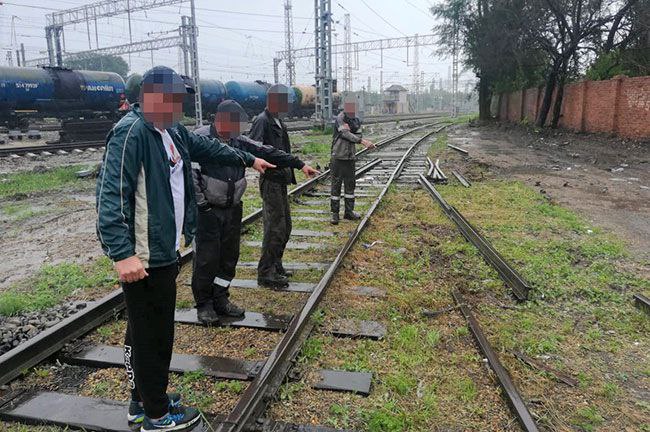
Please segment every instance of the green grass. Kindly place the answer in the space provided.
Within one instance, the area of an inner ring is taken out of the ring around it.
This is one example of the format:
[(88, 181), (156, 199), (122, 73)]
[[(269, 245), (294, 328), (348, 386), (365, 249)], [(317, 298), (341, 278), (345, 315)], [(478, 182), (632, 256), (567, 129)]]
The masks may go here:
[(18, 282), (0, 294), (0, 315), (8, 316), (17, 314), (26, 311), (41, 310), (57, 305), (69, 296), (82, 294), (87, 290), (94, 290), (104, 287), (111, 287), (117, 283), (116, 277), (110, 261), (104, 257), (89, 265), (84, 266), (77, 264), (66, 263), (54, 265), (46, 265), (41, 268), (36, 275), (26, 280)]
[(92, 181), (87, 179), (80, 179), (76, 177), (75, 173), (80, 170), (88, 168), (80, 165), (74, 165), (56, 168), (43, 173), (24, 172), (8, 174), (0, 177), (0, 199), (18, 194), (27, 194), (62, 188), (68, 186), (83, 185), (87, 185)]
[[(316, 335), (307, 342), (322, 347), (322, 354), (308, 356), (311, 367), (373, 372), (373, 392), (367, 399), (335, 400), (320, 421), (339, 428), (375, 431), (423, 431), (452, 425), (461, 430), (500, 430), (512, 423), (511, 414), (501, 398), (461, 314), (454, 310), (433, 319), (420, 317), (421, 309), (438, 310), (453, 304), (450, 292), (454, 287), (464, 291), (486, 335), (528, 399), (551, 399), (543, 408), (533, 407), (544, 429), (555, 430), (570, 423), (577, 430), (615, 430), (621, 407), (625, 407), (627, 430), (644, 430), (650, 408), (633, 389), (643, 388), (649, 372), (640, 342), (649, 330), (646, 316), (632, 305), (630, 294), (650, 291), (650, 280), (637, 273), (624, 244), (569, 210), (551, 202), (520, 182), (492, 181), (477, 182), (469, 189), (448, 185), (437, 189), (475, 225), (531, 284), (531, 300), (517, 305), (500, 277), (462, 237), (425, 192), (393, 188), (373, 218), (372, 226), (362, 234), (359, 244), (381, 239), (384, 243), (369, 250), (355, 246), (322, 305), (328, 320), (338, 316), (381, 320), (389, 329), (384, 341), (357, 341), (340, 344)], [(558, 393), (552, 375), (525, 366), (509, 353), (514, 350), (523, 351), (578, 379), (580, 386)], [(384, 300), (352, 301), (337, 286), (363, 285), (381, 287), (388, 293)], [(299, 397), (292, 388), (293, 409), (300, 411)], [(446, 147), (446, 138), (443, 133), (433, 147)]]
[(42, 212), (38, 210), (33, 208), (29, 203), (6, 203), (1, 205), (0, 206), (0, 214), (7, 216), (11, 220), (17, 222), (25, 220), (33, 217), (42, 213)]

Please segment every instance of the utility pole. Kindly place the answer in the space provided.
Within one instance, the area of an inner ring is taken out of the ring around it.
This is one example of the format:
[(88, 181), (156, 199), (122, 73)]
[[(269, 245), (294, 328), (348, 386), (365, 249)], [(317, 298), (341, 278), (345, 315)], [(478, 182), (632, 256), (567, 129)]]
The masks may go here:
[(332, 79), (331, 20), (331, 0), (314, 0), (315, 10), (315, 70), (316, 92), (316, 115), (321, 124), (322, 129), (331, 122), (332, 114)]
[(346, 13), (344, 16), (344, 44), (345, 48), (344, 61), (344, 90), (347, 94), (352, 91), (352, 55), (351, 32), (351, 25), (350, 14)]
[(291, 0), (285, 0), (284, 10), (285, 8), (285, 48), (288, 54), (286, 60), (286, 64), (287, 80), (290, 86), (295, 85), (295, 63), (293, 57), (293, 28), (292, 5)]
[(370, 94), (372, 92), (371, 87), (371, 76), (368, 76), (367, 81), (367, 89)]
[(415, 35), (415, 40), (413, 58), (413, 86), (415, 94), (415, 111), (419, 113), (419, 103), (420, 81), (419, 54), (419, 45), (418, 34)]

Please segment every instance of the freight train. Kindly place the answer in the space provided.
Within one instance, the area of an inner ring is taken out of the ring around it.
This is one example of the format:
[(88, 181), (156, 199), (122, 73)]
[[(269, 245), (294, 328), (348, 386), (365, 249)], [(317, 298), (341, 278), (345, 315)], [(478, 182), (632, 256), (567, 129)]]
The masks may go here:
[[(266, 93), (271, 84), (260, 80), (251, 82), (237, 81), (230, 81), (223, 83), (217, 80), (207, 79), (200, 80), (202, 108), (205, 117), (216, 112), (216, 108), (223, 100), (230, 99), (234, 100), (240, 104), (251, 118), (263, 111), (266, 105)], [(289, 117), (301, 118), (313, 116), (315, 109), (316, 90), (314, 86), (306, 85), (289, 86)], [(129, 101), (137, 101), (140, 88), (141, 75), (133, 74), (126, 81), (126, 94)], [(184, 107), (185, 114), (189, 117), (194, 117), (194, 99), (191, 95), (186, 100)], [(333, 99), (334, 110), (338, 109), (340, 99), (339, 94), (335, 93)], [(183, 77), (188, 80), (192, 79)]]
[(117, 117), (120, 104), (124, 99), (125, 83), (121, 76), (111, 72), (76, 70), (54, 67), (34, 68), (0, 67), (0, 125), (17, 126), (24, 124), (29, 117), (65, 117), (69, 118), (106, 116), (107, 117)]
[[(96, 118), (118, 119), (120, 114), (120, 108), (127, 99), (131, 102), (137, 101), (141, 76), (133, 73), (125, 82), (120, 75), (110, 72), (77, 70), (55, 67), (29, 68), (11, 67), (0, 67), (0, 125), (25, 127), (29, 118), (57, 117), (61, 119)], [(202, 108), (206, 118), (215, 112), (218, 104), (226, 99), (232, 99), (238, 102), (252, 117), (260, 113), (266, 105), (266, 91), (272, 85), (263, 81), (246, 82), (242, 81), (229, 81), (225, 83), (211, 79), (201, 79)], [(290, 108), (289, 117), (309, 117), (314, 113), (316, 93), (315, 87), (308, 85), (290, 86), (289, 101)], [(193, 97), (188, 97), (185, 106), (185, 112), (188, 117), (194, 117), (194, 106)], [(339, 96), (335, 93), (333, 100), (334, 109), (338, 108)]]

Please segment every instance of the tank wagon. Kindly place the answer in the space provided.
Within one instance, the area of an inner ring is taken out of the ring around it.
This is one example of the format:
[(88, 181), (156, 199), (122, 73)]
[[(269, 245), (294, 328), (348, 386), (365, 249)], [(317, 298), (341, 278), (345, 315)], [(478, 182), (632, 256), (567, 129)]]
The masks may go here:
[(11, 126), (23, 124), (28, 117), (61, 117), (61, 113), (65, 113), (67, 117), (117, 117), (120, 102), (125, 96), (125, 83), (121, 76), (111, 72), (76, 70), (54, 67), (30, 68), (0, 67), (0, 123)]
[[(27, 117), (45, 117), (49, 116), (69, 118), (82, 117), (91, 118), (101, 116), (117, 119), (122, 98), (126, 97), (132, 103), (138, 100), (142, 76), (138, 74), (131, 74), (126, 82), (117, 74), (110, 72), (75, 70), (54, 67), (32, 68), (0, 67), (0, 124), (19, 125), (18, 121)], [(266, 105), (266, 93), (271, 84), (264, 81), (229, 81), (224, 83), (218, 80), (201, 79), (201, 94), (203, 110), (206, 117), (214, 113), (219, 103), (227, 99), (234, 99), (245, 109), (251, 118), (263, 111)], [(289, 88), (289, 117), (299, 118), (313, 116), (315, 108), (316, 91), (313, 85), (296, 85)], [(194, 96), (188, 95), (184, 104), (185, 114), (189, 117), (194, 117)], [(334, 109), (338, 108), (338, 93), (334, 93), (333, 100)], [(192, 78), (182, 77), (190, 82)]]

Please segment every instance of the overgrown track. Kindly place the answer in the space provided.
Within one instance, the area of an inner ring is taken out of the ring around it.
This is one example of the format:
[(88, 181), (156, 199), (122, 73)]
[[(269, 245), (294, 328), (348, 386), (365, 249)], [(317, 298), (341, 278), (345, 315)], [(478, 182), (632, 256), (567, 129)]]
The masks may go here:
[[(418, 127), (380, 142), (377, 150), (359, 152), (358, 177), (358, 197), (370, 202), (363, 218), (347, 237), (323, 236), (322, 245), (339, 251), (329, 263), (299, 263), (285, 262), (286, 268), (321, 268), (323, 272), (318, 284), (292, 283), (286, 291), (301, 290), (310, 294), (292, 317), (270, 316), (247, 312), (246, 318), (226, 321), (230, 326), (283, 331), (283, 335), (276, 347), (263, 363), (242, 362), (238, 360), (209, 357), (176, 355), (172, 360), (172, 371), (189, 373), (199, 365), (206, 375), (222, 378), (253, 380), (228, 417), (213, 420), (213, 428), (224, 431), (259, 430), (284, 430), (284, 426), (268, 421), (260, 421), (269, 402), (286, 376), (294, 359), (312, 328), (311, 317), (325, 293), (344, 257), (357, 240), (392, 183), (398, 180), (403, 172), (405, 181), (413, 182), (412, 174), (404, 171), (410, 156), (419, 149), (429, 136), (446, 126), (437, 124)], [(120, 312), (124, 308), (121, 290), (117, 290), (105, 298), (91, 305), (82, 313), (65, 320), (13, 350), (0, 357), (0, 385), (5, 384), (49, 356), (56, 355), (65, 362), (95, 367), (118, 366), (121, 361), (121, 347), (74, 345), (63, 353), (59, 351), (66, 344), (97, 327)], [(123, 403), (87, 398), (65, 394), (34, 391), (21, 391), (0, 396), (0, 420), (30, 423), (44, 423), (95, 431), (128, 431), (127, 425), (115, 424), (115, 418), (122, 419), (126, 408)], [(328, 212), (316, 208), (327, 203), (329, 194), (328, 181), (330, 173), (326, 172), (316, 178), (298, 187), (291, 192), (292, 197), (309, 196), (319, 199), (315, 201), (294, 200), (292, 207), (294, 215), (316, 215), (295, 217), (327, 223), (327, 219), (317, 217)], [(341, 329), (337, 334), (342, 337), (374, 337), (383, 330), (376, 322), (366, 322), (353, 329)], [(177, 323), (197, 324), (195, 310), (177, 310)], [(258, 211), (244, 219), (244, 224), (251, 224), (261, 215)], [(301, 234), (319, 237), (326, 230)], [(183, 254), (183, 263), (191, 260), (191, 252)], [(252, 281), (233, 282), (233, 287), (243, 286)], [(295, 241), (293, 247), (300, 248), (305, 245)], [(307, 249), (319, 244), (306, 244)]]
[[(501, 256), (494, 248), (462, 215), (456, 208), (448, 204), (425, 175), (419, 174), (419, 180), (424, 188), (438, 204), (450, 220), (455, 223), (460, 232), (467, 240), (475, 245), (488, 263), (494, 268), (506, 284), (512, 289), (515, 296), (519, 301), (527, 300), (529, 287), (523, 279)], [(537, 432), (538, 428), (527, 407), (524, 400), (509, 374), (500, 361), (498, 355), (491, 346), (462, 294), (458, 290), (454, 290), (452, 294), (455, 301), (462, 314), (468, 322), (469, 328), (481, 351), (492, 369), (510, 407), (523, 429), (528, 432)]]

